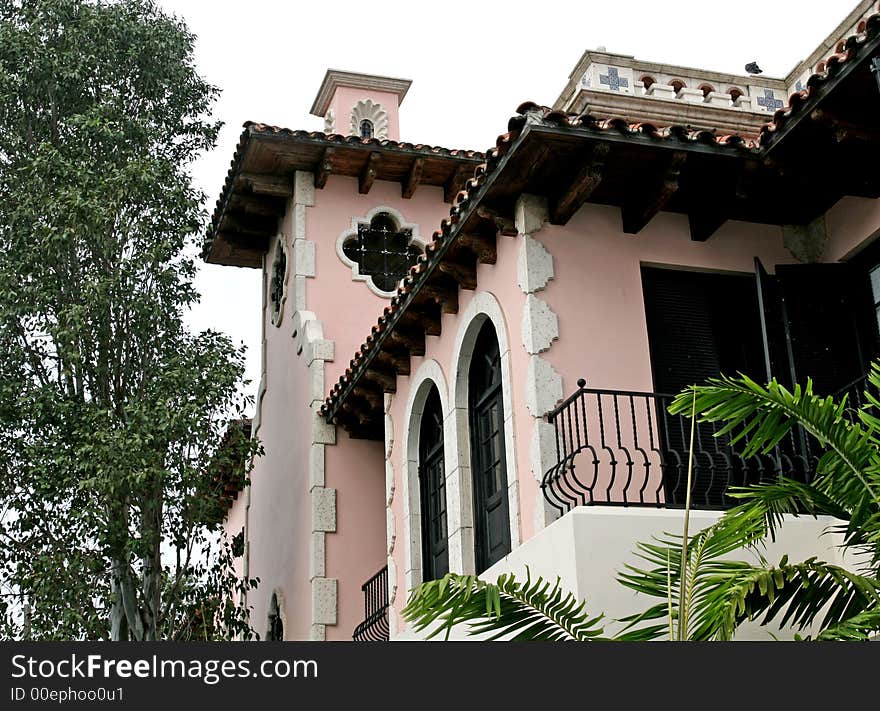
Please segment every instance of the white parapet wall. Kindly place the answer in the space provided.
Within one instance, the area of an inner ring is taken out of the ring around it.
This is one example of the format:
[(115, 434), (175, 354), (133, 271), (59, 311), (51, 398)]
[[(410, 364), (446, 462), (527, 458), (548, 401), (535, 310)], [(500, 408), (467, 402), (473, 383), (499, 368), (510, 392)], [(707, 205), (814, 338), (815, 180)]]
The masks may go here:
[[(684, 515), (683, 510), (602, 506), (577, 507), (528, 540), (479, 577), (494, 582), (502, 573), (512, 573), (519, 579), (525, 580), (527, 566), (533, 578), (539, 576), (554, 581), (559, 577), (562, 588), (587, 601), (587, 608), (591, 614), (605, 613), (607, 622), (606, 632), (610, 634), (621, 628), (614, 620), (646, 609), (660, 600), (635, 593), (618, 582), (617, 577), (627, 564), (647, 566), (635, 553), (639, 541), (647, 542), (666, 533), (681, 534)], [(834, 529), (843, 522), (830, 517), (787, 517), (774, 542), (769, 542), (761, 553), (774, 565), (785, 554), (791, 562), (798, 562), (814, 556), (828, 562), (848, 566), (838, 547), (842, 539)], [(793, 633), (748, 622), (737, 634), (737, 640), (772, 640), (774, 636), (791, 639)], [(708, 511), (691, 511), (690, 530), (693, 534), (717, 521), (722, 512)], [(756, 553), (743, 550), (733, 558), (757, 563)], [(458, 628), (450, 639), (474, 639)], [(411, 640), (421, 638), (408, 631), (397, 638)]]

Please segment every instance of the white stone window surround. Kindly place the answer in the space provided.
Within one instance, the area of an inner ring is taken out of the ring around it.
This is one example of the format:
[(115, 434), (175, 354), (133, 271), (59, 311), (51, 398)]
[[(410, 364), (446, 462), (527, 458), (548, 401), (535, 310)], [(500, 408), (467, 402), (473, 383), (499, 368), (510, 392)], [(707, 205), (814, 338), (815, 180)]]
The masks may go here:
[[(290, 251), (286, 243), (286, 239), (283, 233), (279, 233), (276, 238), (276, 243), (274, 253), (268, 275), (268, 289), (267, 300), (272, 310), (271, 319), (274, 326), (279, 327), (283, 321), (284, 307), (287, 300), (288, 292), (288, 278), (290, 270)], [(277, 309), (271, 301), (271, 295), (275, 287), (275, 273), (277, 264), (283, 255), (285, 266), (284, 274), (282, 278), (282, 294)]]
[(361, 125), (362, 121), (366, 120), (370, 122), (373, 129), (372, 138), (381, 139), (388, 139), (388, 114), (381, 104), (374, 102), (370, 98), (359, 100), (352, 108), (350, 120), (350, 134), (356, 136), (361, 136)]
[[(403, 522), (405, 539), (404, 558), (407, 594), (423, 582), (421, 507), (421, 496), (419, 476), (419, 444), (422, 416), (429, 393), (435, 386), (439, 394), (444, 425), (444, 462), (446, 482), (447, 510), (447, 531), (451, 533), (449, 496), (450, 476), (457, 475), (457, 467), (453, 461), (447, 437), (447, 421), (452, 413), (449, 402), (447, 380), (440, 365), (434, 358), (423, 362), (412, 377), (404, 418), (406, 428), (402, 443)], [(450, 570), (458, 571), (450, 558)]]
[(496, 296), (487, 290), (475, 294), (460, 319), (453, 350), (451, 379), (449, 392), (453, 407), (444, 422), (444, 445), (448, 453), (447, 468), (447, 509), (449, 537), (449, 562), (451, 571), (470, 574), (476, 573), (474, 526), (473, 489), (471, 466), (469, 402), (469, 371), (476, 339), (487, 318), (492, 322), (498, 339), (502, 382), (502, 400), (504, 411), (504, 434), (511, 544), (511, 551), (521, 544), (519, 496), (513, 413), (509, 331), (503, 310)]
[(354, 217), (351, 221), (351, 226), (340, 234), (336, 242), (336, 252), (340, 260), (352, 270), (352, 280), (365, 282), (370, 291), (378, 296), (389, 299), (395, 295), (396, 291), (385, 291), (378, 288), (373, 281), (370, 275), (360, 274), (360, 265), (349, 258), (344, 252), (343, 248), (348, 239), (357, 238), (359, 225), (364, 223), (369, 224), (379, 213), (387, 213), (393, 218), (397, 225), (399, 230), (410, 230), (411, 236), (408, 244), (417, 246), (424, 253), (427, 242), (420, 236), (418, 224), (407, 222), (403, 215), (396, 209), (385, 205), (372, 208), (364, 217)]

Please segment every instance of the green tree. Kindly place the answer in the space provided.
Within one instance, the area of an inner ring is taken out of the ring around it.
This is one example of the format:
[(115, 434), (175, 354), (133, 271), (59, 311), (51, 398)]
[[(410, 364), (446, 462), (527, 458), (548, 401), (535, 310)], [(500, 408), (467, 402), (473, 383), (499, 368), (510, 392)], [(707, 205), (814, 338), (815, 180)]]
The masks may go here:
[(205, 226), (204, 196), (192, 187), (190, 167), (197, 155), (213, 146), (220, 125), (209, 117), (218, 90), (204, 81), (194, 68), (194, 37), (180, 20), (163, 14), (151, 0), (0, 0), (0, 583), (7, 635), (21, 635), (25, 624), (34, 638), (100, 638), (144, 640), (192, 636), (193, 610), (211, 611), (210, 637), (247, 633), (246, 616), (229, 591), (255, 583), (234, 578), (232, 556), (215, 515), (204, 504), (226, 487), (216, 473), (250, 460), (255, 444), (241, 436), (216, 453), (227, 418), (238, 417), (246, 402), (239, 396), (244, 354), (217, 332), (188, 333), (182, 318), (199, 297), (194, 289), (196, 241)]
[[(659, 600), (642, 613), (622, 619), (627, 627), (613, 639), (624, 640), (674, 639), (730, 640), (742, 623), (750, 620), (794, 630), (808, 640), (864, 640), (880, 632), (880, 399), (880, 364), (873, 365), (861, 408), (849, 408), (846, 400), (815, 395), (810, 381), (789, 391), (774, 380), (765, 387), (744, 376), (715, 379), (679, 395), (670, 407), (671, 413), (689, 416), (694, 410), (701, 421), (724, 423), (718, 434), (731, 434), (731, 445), (740, 445), (744, 456), (768, 455), (798, 425), (822, 452), (810, 483), (784, 478), (737, 489), (730, 493), (741, 502), (724, 514), (717, 523), (689, 537), (669, 535), (652, 542), (638, 544), (638, 554), (648, 566), (628, 566), (618, 579), (626, 587)], [(507, 575), (494, 584), (454, 574), (416, 588), (403, 614), (418, 630), (431, 628), (434, 635), (466, 622), (474, 632), (489, 632), (511, 639), (598, 639), (604, 632), (585, 613), (584, 606), (541, 580), (520, 584)], [(762, 555), (764, 543), (774, 537), (785, 515), (800, 516), (828, 515), (841, 520), (842, 547), (854, 563), (850, 569), (814, 558), (792, 563), (786, 555), (774, 565)], [(757, 555), (758, 563), (737, 560), (737, 553), (745, 548)], [(587, 624), (591, 634), (578, 633)]]

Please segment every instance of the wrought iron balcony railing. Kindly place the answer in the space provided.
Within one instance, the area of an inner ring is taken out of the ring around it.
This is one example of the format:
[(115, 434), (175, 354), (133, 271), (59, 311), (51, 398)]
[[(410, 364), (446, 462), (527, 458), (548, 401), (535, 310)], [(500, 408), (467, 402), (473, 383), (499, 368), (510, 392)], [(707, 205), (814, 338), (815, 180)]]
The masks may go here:
[(389, 641), (388, 603), (388, 569), (386, 565), (367, 581), (363, 585), (365, 616), (363, 621), (354, 630), (353, 637), (354, 641)]
[[(546, 417), (556, 432), (557, 464), (545, 473), (541, 486), (545, 499), (562, 514), (578, 505), (605, 504), (635, 506), (680, 507), (685, 505), (690, 434), (690, 418), (669, 414), (667, 408), (675, 396), (648, 392), (618, 391), (587, 388), (584, 380), (578, 380), (579, 389)], [(692, 507), (704, 509), (725, 509), (737, 502), (725, 495), (729, 488), (768, 480), (782, 475), (808, 482), (816, 460), (808, 439), (801, 430), (794, 428), (772, 453), (745, 459), (740, 455), (742, 443), (730, 446), (730, 435), (716, 436), (722, 425), (698, 422), (695, 429)]]

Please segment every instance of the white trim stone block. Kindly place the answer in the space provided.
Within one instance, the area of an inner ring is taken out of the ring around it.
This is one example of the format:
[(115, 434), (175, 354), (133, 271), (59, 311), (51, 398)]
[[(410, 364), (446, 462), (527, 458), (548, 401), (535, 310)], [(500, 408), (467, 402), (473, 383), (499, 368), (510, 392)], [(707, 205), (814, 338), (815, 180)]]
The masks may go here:
[(656, 98), (668, 100), (674, 100), (676, 93), (674, 87), (656, 82), (646, 89), (645, 94), (646, 96), (650, 96)]
[(555, 370), (550, 363), (535, 354), (530, 358), (527, 369), (526, 386), (526, 404), (533, 417), (541, 417), (555, 407), (563, 398), (562, 377)]
[(325, 625), (321, 624), (313, 624), (310, 626), (309, 641), (319, 641), (321, 642), (326, 641), (326, 629)]
[(309, 379), (310, 395), (309, 404), (319, 403), (323, 401), (324, 395), (324, 365), (323, 361), (313, 361), (308, 365), (309, 373)]
[(306, 309), (306, 276), (294, 275), (292, 280), (293, 282), (293, 307), (295, 311)]
[(305, 171), (296, 171), (294, 177), (294, 203), (312, 207), (315, 203), (314, 173)]
[(396, 542), (396, 519), (393, 511), (390, 507), (386, 507), (386, 531), (387, 553), (390, 557), (393, 554)]
[(316, 273), (316, 246), (315, 242), (303, 239), (296, 239), (293, 243), (293, 250), (294, 272), (296, 276), (315, 277)]
[(678, 91), (677, 98), (688, 103), (696, 103), (700, 104), (704, 102), (703, 90), (699, 89), (684, 87)]
[(317, 443), (313, 443), (310, 448), (309, 455), (309, 486), (310, 490), (315, 487), (325, 487), (325, 445)]
[(525, 293), (533, 293), (544, 288), (548, 282), (554, 276), (553, 257), (542, 244), (526, 233), (523, 238), (517, 261), (517, 282), (521, 290)]
[(559, 338), (558, 317), (546, 302), (532, 294), (528, 294), (524, 308), (521, 326), (523, 345), (526, 351), (531, 354), (536, 354), (548, 350), (551, 346), (553, 341)]
[(322, 339), (318, 340), (309, 340), (305, 349), (305, 357), (307, 365), (314, 360), (327, 361), (333, 361), (335, 354), (335, 342), (331, 340)]
[(336, 531), (336, 490), (331, 488), (316, 487), (311, 490), (312, 517), (312, 528), (313, 532), (323, 531), (332, 533)]
[(393, 504), (396, 487), (394, 471), (392, 460), (388, 459), (385, 463), (386, 485), (386, 506), (390, 506)]
[(522, 194), (518, 199), (515, 206), (514, 217), (515, 226), (520, 234), (533, 234), (539, 231), (549, 219), (548, 203), (546, 197), (529, 194)]
[(312, 442), (322, 444), (336, 444), (336, 426), (327, 422), (319, 411), (320, 403), (313, 403), (312, 408), (313, 417), (312, 430)]
[[(387, 559), (388, 575), (388, 598), (390, 606), (394, 604), (398, 587), (397, 582), (397, 568), (393, 557), (390, 554)], [(389, 609), (389, 622), (392, 615), (393, 617), (393, 609)]]
[(554, 426), (540, 418), (535, 418), (530, 447), (530, 461), (533, 475), (537, 482), (541, 482), (545, 473), (556, 464), (556, 434)]
[(301, 241), (307, 240), (306, 229), (306, 206), (295, 202), (292, 205), (292, 221), (293, 233), (292, 238), (294, 243)]
[(314, 625), (335, 625), (337, 621), (337, 580), (332, 578), (315, 578), (312, 582), (312, 619)]
[(316, 531), (312, 533), (310, 568), (310, 579), (326, 577), (325, 552), (325, 532)]

